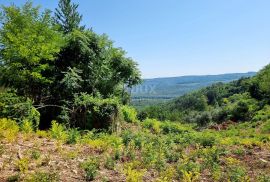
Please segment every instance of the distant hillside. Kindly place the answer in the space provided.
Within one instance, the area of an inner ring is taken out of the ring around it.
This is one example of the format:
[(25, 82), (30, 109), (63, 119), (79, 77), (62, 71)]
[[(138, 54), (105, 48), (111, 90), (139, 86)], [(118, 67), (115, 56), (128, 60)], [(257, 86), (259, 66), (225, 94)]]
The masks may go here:
[(131, 92), (132, 98), (132, 102), (134, 106), (141, 107), (145, 105), (149, 105), (154, 104), (158, 102), (162, 102), (165, 100), (171, 99), (185, 94), (191, 91), (197, 90), (204, 87), (220, 82), (226, 83), (235, 80), (237, 80), (243, 77), (249, 77), (254, 76), (257, 72), (249, 72), (247, 73), (235, 73), (227, 74), (213, 75), (193, 76), (189, 76), (173, 77), (163, 78), (145, 79), (142, 84), (132, 88)]

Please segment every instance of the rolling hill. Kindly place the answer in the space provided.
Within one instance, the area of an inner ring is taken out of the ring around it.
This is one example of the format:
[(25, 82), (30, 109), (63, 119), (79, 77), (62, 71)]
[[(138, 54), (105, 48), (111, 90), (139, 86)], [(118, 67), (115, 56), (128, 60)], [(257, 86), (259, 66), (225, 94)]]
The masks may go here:
[(245, 73), (235, 73), (215, 75), (190, 76), (171, 77), (163, 78), (144, 79), (142, 84), (138, 85), (130, 90), (132, 98), (132, 103), (135, 107), (140, 108), (146, 105), (150, 105), (166, 101), (166, 100), (174, 98), (185, 94), (186, 93), (211, 85), (215, 83), (221, 82), (225, 83), (237, 80), (243, 77), (250, 77), (254, 76), (257, 72), (249, 72)]

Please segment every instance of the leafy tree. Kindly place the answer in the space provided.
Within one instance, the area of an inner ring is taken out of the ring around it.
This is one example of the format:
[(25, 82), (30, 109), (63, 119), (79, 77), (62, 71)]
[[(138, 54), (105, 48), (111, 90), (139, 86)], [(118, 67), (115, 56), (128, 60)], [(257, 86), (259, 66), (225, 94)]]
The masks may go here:
[(266, 66), (257, 74), (257, 75), (254, 80), (255, 84), (253, 85), (257, 85), (259, 87), (259, 91), (258, 88), (254, 87), (253, 86), (253, 91), (257, 91), (255, 93), (258, 95), (260, 95), (260, 92), (264, 94), (264, 98), (265, 97), (269, 98), (270, 96), (270, 64)]
[(66, 33), (72, 32), (75, 29), (80, 29), (78, 28), (84, 29), (84, 27), (80, 27), (80, 23), (82, 19), (82, 15), (79, 14), (77, 10), (77, 9), (79, 5), (77, 4), (71, 3), (71, 0), (60, 0), (58, 4), (58, 8), (55, 9), (55, 22), (60, 25), (61, 30)]
[(60, 33), (55, 30), (50, 16), (50, 12), (46, 10), (40, 14), (39, 7), (33, 7), (31, 2), (28, 2), (21, 8), (14, 5), (7, 7), (3, 6), (1, 13), (1, 21), (2, 25), (0, 31), (0, 39), (1, 45), (0, 49), (1, 53), (0, 75), (1, 85), (7, 85), (16, 89), (17, 89), (19, 94), (32, 98), (35, 102), (39, 102), (42, 98), (43, 93), (46, 93), (49, 85), (53, 82), (53, 78), (47, 76), (47, 73), (51, 68), (49, 64), (55, 60), (55, 56), (59, 53), (64, 41)]

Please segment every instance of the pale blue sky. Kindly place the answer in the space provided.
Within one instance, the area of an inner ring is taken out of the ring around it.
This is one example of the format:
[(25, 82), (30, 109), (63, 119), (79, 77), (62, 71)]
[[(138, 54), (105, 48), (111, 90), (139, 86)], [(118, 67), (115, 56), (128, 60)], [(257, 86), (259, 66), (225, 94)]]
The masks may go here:
[[(214, 74), (238, 72), (257, 71), (270, 62), (270, 0), (75, 0), (73, 1), (80, 4), (79, 9), (83, 16), (83, 23), (98, 33), (106, 33), (114, 41), (116, 46), (123, 47), (134, 60), (138, 62), (144, 78), (189, 75)], [(34, 0), (34, 4), (41, 4), (43, 7), (53, 9), (57, 6), (57, 0)], [(16, 4), (22, 4), (26, 0), (0, 0), (0, 4), (9, 5), (12, 1)]]

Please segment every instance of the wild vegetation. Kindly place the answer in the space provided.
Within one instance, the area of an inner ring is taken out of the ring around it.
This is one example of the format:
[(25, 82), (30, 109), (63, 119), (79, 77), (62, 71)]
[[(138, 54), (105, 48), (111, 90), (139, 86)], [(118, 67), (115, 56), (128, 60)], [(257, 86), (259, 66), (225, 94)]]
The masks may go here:
[(217, 83), (205, 88), (186, 94), (171, 101), (163, 104), (147, 107), (139, 115), (146, 117), (155, 118), (161, 120), (181, 121), (187, 123), (192, 123), (196, 124), (200, 127), (203, 127), (224, 122), (232, 121), (235, 122), (254, 121), (267, 120), (269, 112), (269, 92), (268, 85), (269, 81), (270, 66), (268, 65), (260, 71), (256, 76), (249, 78), (244, 78), (228, 83)]
[(121, 48), (115, 48), (112, 41), (105, 35), (99, 35), (80, 23), (83, 17), (77, 12), (78, 5), (68, 0), (60, 0), (53, 17), (48, 9), (42, 12), (29, 1), (21, 7), (13, 5), (1, 9), (0, 48), (0, 81), (1, 85), (0, 100), (0, 181), (24, 181), (28, 182), (71, 181), (126, 181), (131, 182), (150, 181), (161, 182), (182, 181), (186, 182), (201, 181), (230, 181), (235, 182), (250, 181), (269, 182), (270, 178), (270, 108), (269, 102), (270, 92), (270, 66), (268, 65), (254, 77), (241, 79), (230, 83), (219, 83), (185, 95), (170, 102), (148, 108), (139, 112), (129, 105), (129, 94), (125, 88), (134, 86), (141, 81), (137, 65)]

